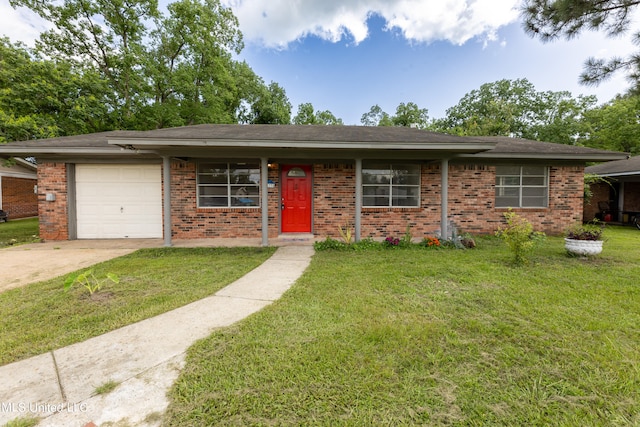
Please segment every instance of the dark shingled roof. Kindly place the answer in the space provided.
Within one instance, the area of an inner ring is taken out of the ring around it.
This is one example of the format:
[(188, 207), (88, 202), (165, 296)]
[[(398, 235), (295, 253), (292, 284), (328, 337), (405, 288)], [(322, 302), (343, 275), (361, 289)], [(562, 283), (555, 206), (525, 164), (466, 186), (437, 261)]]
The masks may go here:
[[(55, 155), (59, 157), (69, 154), (100, 155), (113, 155), (130, 157), (158, 155), (152, 150), (172, 149), (171, 156), (178, 150), (194, 147), (204, 150), (211, 146), (219, 147), (224, 146), (239, 149), (243, 147), (256, 146), (275, 148), (285, 147), (312, 150), (320, 149), (341, 150), (389, 150), (400, 149), (418, 151), (438, 150), (442, 153), (448, 152), (457, 153), (466, 158), (527, 159), (560, 159), (576, 161), (604, 161), (621, 159), (625, 154), (575, 146), (504, 137), (464, 137), (402, 127), (259, 125), (224, 125), (205, 124), (200, 125), (144, 131), (115, 131), (40, 140), (14, 142), (0, 146), (0, 153), (23, 156)], [(133, 146), (138, 150), (125, 150), (122, 146)]]
[(585, 170), (586, 173), (597, 174), (603, 176), (615, 176), (636, 175), (640, 175), (640, 156), (635, 156), (627, 159), (608, 162), (597, 165), (587, 167)]

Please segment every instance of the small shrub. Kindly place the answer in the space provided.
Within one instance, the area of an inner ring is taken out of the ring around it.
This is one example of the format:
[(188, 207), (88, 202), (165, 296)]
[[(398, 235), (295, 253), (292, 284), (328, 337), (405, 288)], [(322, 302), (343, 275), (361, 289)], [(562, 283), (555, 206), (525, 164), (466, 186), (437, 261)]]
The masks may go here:
[(378, 242), (369, 237), (361, 240), (351, 245), (353, 249), (357, 251), (372, 250), (378, 250), (384, 247), (383, 246), (380, 242)]
[(499, 228), (496, 232), (496, 236), (502, 239), (507, 245), (514, 256), (514, 262), (517, 266), (528, 262), (527, 256), (535, 247), (539, 243), (546, 237), (544, 233), (534, 231), (531, 223), (524, 218), (510, 210), (502, 215), (506, 218), (507, 226), (504, 228)]
[(316, 251), (337, 250), (343, 250), (348, 249), (349, 245), (345, 243), (331, 238), (332, 237), (327, 237), (324, 241), (314, 242), (314, 248)]

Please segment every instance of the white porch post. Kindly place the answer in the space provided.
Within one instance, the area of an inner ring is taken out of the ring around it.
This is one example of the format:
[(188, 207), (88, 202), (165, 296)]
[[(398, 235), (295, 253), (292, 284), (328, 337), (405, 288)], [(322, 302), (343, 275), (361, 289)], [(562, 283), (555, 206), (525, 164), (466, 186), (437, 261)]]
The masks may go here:
[(164, 192), (163, 197), (164, 201), (163, 206), (163, 215), (164, 219), (163, 224), (164, 242), (164, 246), (168, 247), (172, 246), (172, 237), (171, 206), (171, 175), (170, 171), (171, 161), (169, 156), (163, 156), (163, 190)]
[(362, 202), (362, 159), (355, 159), (355, 204), (354, 235), (355, 241), (358, 242), (361, 240), (361, 224)]
[(441, 239), (447, 239), (448, 235), (448, 179), (449, 159), (443, 159), (441, 163)]
[(262, 246), (269, 246), (268, 235), (268, 159), (263, 157), (261, 160), (261, 169), (260, 167), (261, 175), (260, 182), (262, 222)]

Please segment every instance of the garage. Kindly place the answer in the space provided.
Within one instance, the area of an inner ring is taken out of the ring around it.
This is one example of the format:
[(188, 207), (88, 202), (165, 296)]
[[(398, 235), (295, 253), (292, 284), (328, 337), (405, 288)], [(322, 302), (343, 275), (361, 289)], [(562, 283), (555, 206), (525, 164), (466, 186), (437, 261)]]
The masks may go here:
[(76, 203), (77, 235), (79, 239), (147, 238), (162, 238), (162, 205), (161, 164), (139, 164), (133, 165), (111, 164), (77, 164), (76, 169)]

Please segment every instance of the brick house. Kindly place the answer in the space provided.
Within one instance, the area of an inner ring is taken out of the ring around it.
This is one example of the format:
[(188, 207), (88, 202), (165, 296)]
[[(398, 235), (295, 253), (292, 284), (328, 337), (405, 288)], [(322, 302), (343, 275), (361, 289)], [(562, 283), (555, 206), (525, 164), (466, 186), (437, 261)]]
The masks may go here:
[(32, 155), (38, 159), (40, 237), (46, 240), (101, 238), (163, 238), (167, 246), (174, 239), (253, 237), (267, 244), (271, 238), (296, 234), (338, 237), (338, 226), (351, 226), (356, 238), (400, 236), (409, 225), (414, 236), (449, 234), (453, 224), (460, 232), (493, 233), (503, 220), (503, 213), (510, 207), (529, 219), (540, 230), (555, 234), (582, 218), (584, 163), (622, 159), (624, 154), (587, 148), (500, 137), (458, 137), (409, 128), (345, 126), (199, 125), (147, 131), (117, 131), (36, 141), (16, 142), (0, 147), (0, 155)]
[(37, 178), (37, 166), (20, 158), (16, 158), (11, 162), (6, 162), (6, 159), (0, 158), (0, 210), (5, 211), (10, 219), (33, 217), (38, 216), (38, 201), (36, 192)]
[(584, 207), (584, 220), (589, 221), (593, 219), (606, 220), (624, 223), (630, 223), (633, 217), (640, 214), (640, 155), (621, 160), (608, 162), (586, 168), (585, 172), (606, 178), (608, 182), (592, 183), (591, 188), (593, 195), (590, 201)]

